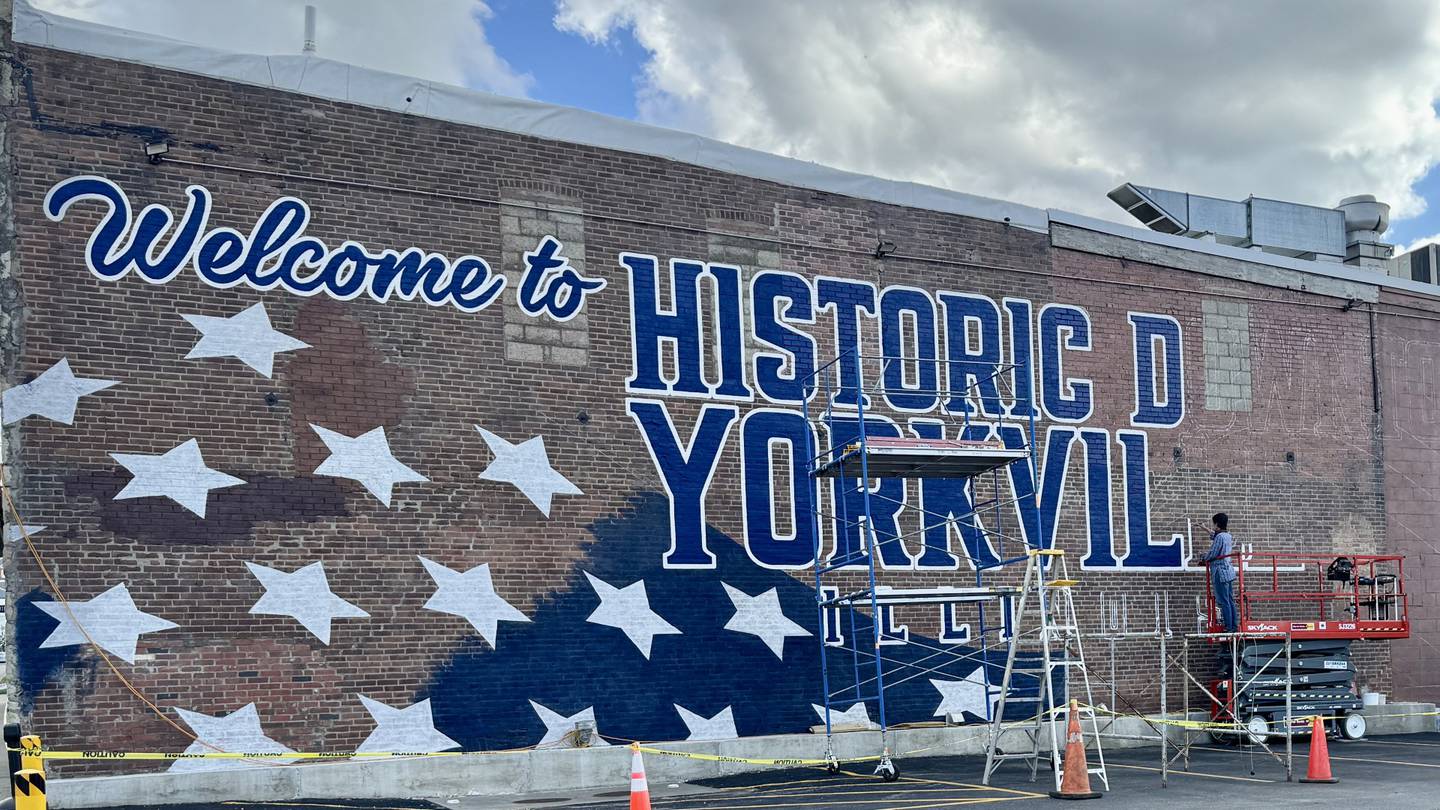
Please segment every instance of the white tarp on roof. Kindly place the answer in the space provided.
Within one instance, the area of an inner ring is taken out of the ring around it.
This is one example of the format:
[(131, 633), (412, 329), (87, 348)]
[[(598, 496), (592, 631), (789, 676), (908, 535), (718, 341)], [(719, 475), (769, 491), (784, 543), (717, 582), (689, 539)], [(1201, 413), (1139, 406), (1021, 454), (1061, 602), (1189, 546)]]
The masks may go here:
[(435, 83), (305, 55), (259, 55), (228, 52), (161, 37), (66, 18), (34, 9), (24, 0), (15, 0), (14, 39), (19, 42), (181, 71), (486, 128), (664, 158), (769, 181), (881, 202), (1010, 223), (1044, 232), (1049, 227), (1045, 210), (913, 183), (886, 180), (731, 145), (708, 138), (590, 112)]

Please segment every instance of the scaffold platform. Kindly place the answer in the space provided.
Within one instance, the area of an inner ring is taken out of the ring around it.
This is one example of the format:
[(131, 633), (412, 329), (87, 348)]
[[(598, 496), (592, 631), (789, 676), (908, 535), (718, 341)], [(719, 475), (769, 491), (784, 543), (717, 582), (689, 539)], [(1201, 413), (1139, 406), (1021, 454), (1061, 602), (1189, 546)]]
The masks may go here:
[(998, 441), (971, 441), (956, 439), (928, 439), (894, 438), (873, 436), (847, 445), (832, 459), (820, 461), (814, 473), (817, 477), (857, 477), (864, 473), (873, 478), (965, 478), (977, 476), (1025, 459), (1029, 456), (1029, 448), (1008, 448)]
[(876, 586), (873, 590), (866, 588), (822, 600), (822, 606), (829, 607), (862, 605), (867, 606), (874, 604), (884, 606), (904, 605), (972, 603), (998, 600), (1019, 596), (1020, 588), (1001, 586), (945, 587), (922, 588), (897, 588), (886, 586)]

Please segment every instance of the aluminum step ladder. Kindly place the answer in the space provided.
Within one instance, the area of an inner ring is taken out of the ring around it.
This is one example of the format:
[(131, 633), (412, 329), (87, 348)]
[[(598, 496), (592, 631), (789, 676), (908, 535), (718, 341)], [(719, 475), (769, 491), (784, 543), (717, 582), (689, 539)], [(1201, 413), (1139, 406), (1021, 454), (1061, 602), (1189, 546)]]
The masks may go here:
[[(1085, 662), (1072, 588), (1080, 583), (1068, 575), (1065, 552), (1059, 549), (1028, 550), (1023, 585), (1013, 619), (1014, 631), (1008, 651), (999, 697), (990, 730), (983, 784), (988, 785), (994, 772), (1006, 761), (1017, 760), (1028, 762), (1032, 781), (1036, 780), (1042, 757), (1049, 757), (1057, 792), (1063, 780), (1063, 751), (1072, 681), (1078, 675), (1083, 686), (1084, 705), (1077, 709), (1083, 738), (1093, 742), (1094, 759), (1098, 764), (1087, 769), (1109, 787), (1093, 704), (1093, 696)], [(1007, 704), (1034, 706), (1032, 719), (1008, 726), (1003, 721)], [(1007, 732), (1023, 734), (1026, 740), (1014, 750), (1006, 752), (1000, 744)], [(1017, 660), (1017, 652), (1022, 646), (1039, 652), (1039, 661)], [(1058, 671), (1063, 675), (1062, 693), (1057, 695), (1053, 678)], [(1040, 681), (1034, 694), (1015, 694), (1022, 689), (1028, 693), (1032, 678)], [(1048, 727), (1049, 749), (1041, 746)], [(1027, 618), (1034, 626), (1026, 626)]]

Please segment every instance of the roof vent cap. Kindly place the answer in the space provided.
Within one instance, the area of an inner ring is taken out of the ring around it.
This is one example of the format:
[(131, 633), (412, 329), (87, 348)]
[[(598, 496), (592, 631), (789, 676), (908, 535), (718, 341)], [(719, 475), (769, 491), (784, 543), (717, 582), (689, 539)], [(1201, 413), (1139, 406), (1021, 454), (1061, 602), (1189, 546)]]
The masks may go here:
[(1373, 231), (1381, 234), (1388, 229), (1390, 207), (1387, 203), (1378, 202), (1374, 195), (1364, 194), (1343, 198), (1336, 207), (1345, 214), (1345, 229), (1347, 233), (1358, 231)]

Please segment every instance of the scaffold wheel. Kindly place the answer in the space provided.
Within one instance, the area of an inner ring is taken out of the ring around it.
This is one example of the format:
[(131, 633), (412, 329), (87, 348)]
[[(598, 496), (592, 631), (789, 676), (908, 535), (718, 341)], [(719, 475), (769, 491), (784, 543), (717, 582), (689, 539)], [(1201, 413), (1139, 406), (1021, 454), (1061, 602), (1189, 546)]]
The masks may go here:
[(1358, 740), (1364, 737), (1367, 729), (1367, 722), (1365, 716), (1361, 713), (1351, 711), (1339, 720), (1337, 724), (1341, 738), (1348, 740)]
[(1244, 742), (1250, 745), (1263, 744), (1270, 732), (1270, 724), (1264, 716), (1256, 714), (1249, 717), (1245, 723), (1246, 736)]

